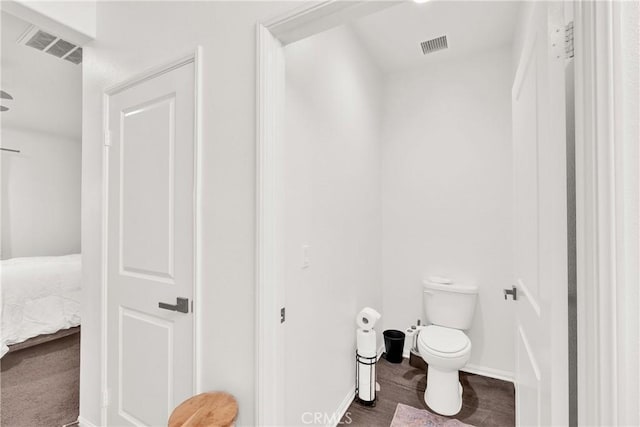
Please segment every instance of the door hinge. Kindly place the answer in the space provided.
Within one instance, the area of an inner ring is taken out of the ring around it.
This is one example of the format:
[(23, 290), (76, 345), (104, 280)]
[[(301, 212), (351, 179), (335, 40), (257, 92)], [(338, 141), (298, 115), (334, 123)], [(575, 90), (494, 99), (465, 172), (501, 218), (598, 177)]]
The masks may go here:
[(285, 307), (282, 307), (280, 310), (280, 323), (284, 323), (286, 318), (286, 312)]
[(110, 389), (105, 389), (107, 390), (103, 390), (102, 395), (102, 407), (106, 408), (107, 407), (110, 405)]
[(109, 130), (105, 130), (104, 139), (104, 145), (108, 147), (112, 146), (111, 145), (111, 134)]
[(569, 59), (573, 58), (575, 53), (574, 50), (574, 22), (572, 21), (565, 26), (565, 59)]

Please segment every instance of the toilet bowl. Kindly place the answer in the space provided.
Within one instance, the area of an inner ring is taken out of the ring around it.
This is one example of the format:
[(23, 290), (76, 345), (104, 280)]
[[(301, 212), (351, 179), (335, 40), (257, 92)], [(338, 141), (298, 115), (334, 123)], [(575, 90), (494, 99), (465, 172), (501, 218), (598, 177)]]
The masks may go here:
[(459, 382), (459, 370), (467, 364), (471, 351), (471, 343), (468, 337), (460, 330), (434, 325), (430, 325), (420, 331), (418, 338), (418, 347), (420, 355), (428, 365), (427, 384), (424, 395), (425, 403), (433, 410), (443, 415), (456, 415), (462, 407), (462, 387)]
[(462, 406), (462, 395), (463, 389), (459, 381), (459, 370), (465, 366), (470, 357), (472, 345), (470, 339), (463, 331), (471, 327), (477, 294), (477, 287), (473, 286), (453, 284), (451, 280), (439, 278), (431, 278), (424, 282), (423, 297), (423, 305), (425, 318), (429, 324), (419, 332), (417, 342), (420, 355), (427, 364), (427, 384), (424, 395), (425, 403), (434, 411), (440, 414), (448, 416), (457, 414)]

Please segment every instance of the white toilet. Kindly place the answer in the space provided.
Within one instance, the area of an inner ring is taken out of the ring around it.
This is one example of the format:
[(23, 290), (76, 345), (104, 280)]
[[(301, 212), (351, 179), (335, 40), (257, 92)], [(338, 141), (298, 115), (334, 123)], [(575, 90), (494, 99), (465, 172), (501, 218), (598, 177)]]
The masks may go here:
[(426, 404), (434, 411), (440, 414), (449, 416), (457, 414), (462, 406), (462, 387), (459, 381), (459, 371), (469, 360), (471, 349), (471, 342), (463, 331), (470, 328), (475, 308), (477, 293), (477, 286), (452, 284), (450, 280), (441, 278), (430, 278), (424, 282), (423, 297), (423, 307), (426, 321), (428, 325), (420, 331), (417, 341), (420, 355), (428, 365), (427, 385), (424, 396)]

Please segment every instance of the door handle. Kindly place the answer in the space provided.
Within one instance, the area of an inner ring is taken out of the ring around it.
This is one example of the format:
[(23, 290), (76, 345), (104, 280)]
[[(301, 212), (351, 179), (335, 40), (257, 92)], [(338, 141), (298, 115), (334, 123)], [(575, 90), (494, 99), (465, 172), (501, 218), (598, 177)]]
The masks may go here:
[(514, 285), (512, 288), (513, 289), (504, 289), (504, 299), (506, 300), (509, 295), (512, 297), (512, 300), (517, 300), (517, 289)]
[(175, 311), (183, 313), (189, 313), (189, 302), (188, 298), (177, 297), (175, 305), (160, 302), (158, 303), (158, 307), (166, 310)]

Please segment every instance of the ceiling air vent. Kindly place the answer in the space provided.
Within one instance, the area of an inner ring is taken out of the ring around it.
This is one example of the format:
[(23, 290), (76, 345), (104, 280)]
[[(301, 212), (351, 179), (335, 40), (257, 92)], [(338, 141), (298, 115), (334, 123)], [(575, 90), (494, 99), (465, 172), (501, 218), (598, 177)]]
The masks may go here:
[(39, 50), (43, 50), (56, 40), (56, 37), (50, 34), (40, 30), (37, 30), (33, 36), (27, 40), (25, 44), (28, 46), (35, 48)]
[(71, 62), (75, 64), (80, 64), (82, 61), (82, 53), (83, 51), (81, 47), (79, 47), (67, 55), (64, 59)]
[(17, 42), (36, 49), (50, 54), (75, 64), (80, 64), (82, 61), (82, 48), (57, 36), (53, 35), (32, 25), (18, 40)]
[(46, 52), (51, 54), (57, 57), (62, 58), (64, 57), (74, 49), (77, 47), (73, 44), (59, 38), (54, 44), (50, 46)]
[(441, 36), (433, 39), (421, 42), (420, 44), (423, 54), (429, 54), (441, 50), (448, 48), (448, 44), (446, 34), (445, 36)]

